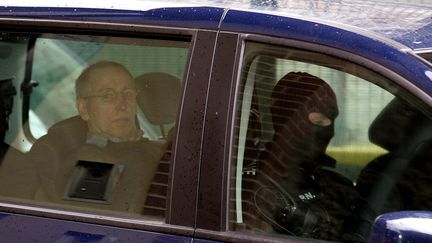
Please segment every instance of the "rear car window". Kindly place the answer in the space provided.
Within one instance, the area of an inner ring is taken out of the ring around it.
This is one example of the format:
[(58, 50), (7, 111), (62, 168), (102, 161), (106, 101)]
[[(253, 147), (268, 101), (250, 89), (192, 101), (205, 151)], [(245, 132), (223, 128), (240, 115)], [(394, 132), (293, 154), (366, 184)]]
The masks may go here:
[(17, 33), (3, 33), (0, 42), (1, 81), (13, 88), (16, 94), (13, 98), (5, 130), (5, 139), (2, 148), (2, 162), (0, 168), (0, 200), (101, 214), (152, 218), (163, 220), (165, 216), (171, 155), (183, 78), (189, 54), (190, 39), (184, 37), (180, 38), (172, 37), (167, 38), (150, 36), (137, 38), (83, 35), (44, 34), (28, 35)]

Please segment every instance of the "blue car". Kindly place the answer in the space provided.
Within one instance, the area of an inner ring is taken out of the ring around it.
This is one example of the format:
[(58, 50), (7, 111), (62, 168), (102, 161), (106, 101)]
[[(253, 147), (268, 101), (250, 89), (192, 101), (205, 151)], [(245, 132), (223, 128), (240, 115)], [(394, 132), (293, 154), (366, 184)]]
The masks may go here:
[(0, 128), (2, 141), (0, 149), (0, 242), (292, 242), (327, 241), (350, 242), (427, 242), (432, 240), (432, 80), (432, 6), (421, 0), (414, 3), (375, 1), (320, 0), (288, 1), (277, 0), (170, 2), (129, 0), (119, 1), (57, 1), (3, 0), (0, 5)]

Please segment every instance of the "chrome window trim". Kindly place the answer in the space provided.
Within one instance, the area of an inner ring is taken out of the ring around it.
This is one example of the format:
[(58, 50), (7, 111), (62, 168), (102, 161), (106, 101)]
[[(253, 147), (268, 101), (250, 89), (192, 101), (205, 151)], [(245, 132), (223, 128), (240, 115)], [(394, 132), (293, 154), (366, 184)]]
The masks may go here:
[[(135, 24), (113, 23), (105, 22), (87, 21), (65, 20), (31, 19), (33, 18), (12, 18), (0, 17), (0, 26), (3, 28), (18, 30), (17, 27), (21, 27), (25, 29), (30, 29), (30, 28), (36, 32), (40, 32), (47, 29), (54, 30), (57, 28), (68, 33), (83, 30), (97, 31), (114, 31), (119, 33), (126, 30), (130, 35), (138, 36), (141, 34), (159, 32), (160, 34), (181, 35), (187, 35), (191, 36), (196, 34), (197, 29), (162, 26), (158, 26), (146, 24)], [(66, 30), (63, 28), (70, 28)]]
[(423, 49), (418, 49), (411, 52), (409, 53), (411, 54), (432, 68), (432, 61), (428, 61), (427, 59), (422, 56), (422, 54), (432, 54), (432, 48), (425, 48)]
[[(242, 35), (240, 35), (238, 41), (238, 49), (236, 59), (236, 67), (234, 67), (234, 86), (233, 97), (231, 98), (233, 105), (230, 122), (231, 122), (231, 127), (228, 129), (231, 135), (231, 141), (228, 141), (230, 144), (228, 151), (228, 161), (232, 160), (233, 153), (234, 137), (236, 118), (236, 112), (238, 108), (238, 103), (237, 101), (240, 87), (240, 83), (242, 75), (242, 70), (244, 57), (245, 45), (244, 39)], [(239, 196), (241, 199), (241, 193), (237, 193), (237, 190), (235, 195), (230, 195), (230, 178), (232, 173), (235, 173), (237, 176), (242, 174), (237, 170), (232, 172), (232, 164), (229, 163), (229, 166), (227, 166), (230, 177), (228, 177), (228, 181), (226, 190), (228, 191), (227, 203), (226, 208), (229, 210), (226, 210), (226, 218), (228, 219), (225, 225), (225, 229), (229, 231), (229, 224), (230, 219), (229, 217), (230, 205), (230, 200), (231, 196), (235, 196), (236, 200)], [(239, 214), (236, 212), (236, 222), (243, 221), (242, 214), (239, 218)], [(236, 201), (236, 211), (238, 207), (242, 210), (242, 205)], [(236, 185), (241, 184), (241, 179), (238, 181), (237, 177), (235, 181)]]
[(416, 54), (431, 53), (432, 53), (432, 48), (424, 48), (420, 49), (416, 49), (412, 51)]

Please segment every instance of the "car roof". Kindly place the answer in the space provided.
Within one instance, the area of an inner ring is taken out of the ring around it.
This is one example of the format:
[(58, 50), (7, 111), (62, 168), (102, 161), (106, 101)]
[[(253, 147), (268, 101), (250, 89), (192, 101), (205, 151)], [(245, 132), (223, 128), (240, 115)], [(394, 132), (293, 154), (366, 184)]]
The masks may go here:
[[(412, 51), (432, 52), (432, 16), (431, 5), (399, 4), (390, 3), (373, 5), (377, 0), (340, 0), (336, 1), (324, 0), (298, 0), (299, 7), (294, 8), (289, 0), (286, 6), (276, 6), (272, 4), (252, 5), (248, 4), (249, 0), (233, 0), (228, 4), (222, 0), (207, 0), (196, 2), (192, 0), (187, 2), (177, 1), (169, 2), (146, 0), (106, 0), (102, 1), (66, 0), (38, 0), (35, 4), (34, 0), (3, 0), (0, 7), (0, 18), (12, 18), (56, 20), (93, 21), (120, 24), (138, 24), (227, 31), (242, 33), (248, 33), (285, 38), (335, 48), (359, 55), (394, 71), (428, 94), (432, 94), (432, 77), (431, 64)], [(278, 0), (250, 0), (272, 3)]]
[[(16, 9), (12, 10), (11, 6), (20, 7), (25, 7), (26, 11), (34, 17), (48, 14), (45, 8), (50, 8), (51, 19), (60, 14), (65, 18), (71, 15), (100, 16), (109, 13), (123, 15), (119, 21), (134, 22), (132, 14), (140, 15), (142, 21), (148, 21), (154, 19), (177, 21), (174, 25), (212, 29), (217, 29), (225, 13), (231, 11), (240, 11), (253, 12), (270, 16), (277, 16), (319, 23), (345, 29), (351, 29), (356, 32), (371, 33), (394, 41), (414, 50), (432, 48), (432, 4), (408, 3), (401, 0), (397, 2), (385, 0), (340, 0), (336, 1), (324, 0), (300, 0), (296, 1), (258, 0), (185, 0), (169, 1), (129, 0), (117, 1), (113, 0), (95, 1), (73, 0), (3, 0), (0, 12), (3, 17), (7, 9), (11, 14), (22, 15), (24, 11)], [(153, 15), (142, 18), (145, 12), (152, 12)], [(30, 11), (29, 7), (39, 7), (40, 11), (34, 9)], [(261, 33), (258, 34), (266, 34), (279, 35), (276, 33)], [(61, 11), (54, 11), (54, 8), (61, 8)], [(90, 8), (94, 11), (82, 11)], [(189, 13), (193, 11), (193, 16)]]
[[(275, 15), (311, 21), (345, 29), (350, 29), (355, 32), (372, 33), (391, 39), (412, 49), (432, 48), (432, 3), (428, 4), (414, 3), (415, 0), (407, 0), (411, 2), (404, 2), (405, 0), (340, 0), (336, 1), (328, 0), (308, 0), (288, 1), (266, 0), (267, 6), (255, 7), (247, 4), (243, 4), (242, 8), (255, 9), (259, 9), (263, 12), (267, 12)], [(272, 6), (271, 2), (275, 2), (276, 6)], [(231, 9), (238, 8), (235, 4)]]

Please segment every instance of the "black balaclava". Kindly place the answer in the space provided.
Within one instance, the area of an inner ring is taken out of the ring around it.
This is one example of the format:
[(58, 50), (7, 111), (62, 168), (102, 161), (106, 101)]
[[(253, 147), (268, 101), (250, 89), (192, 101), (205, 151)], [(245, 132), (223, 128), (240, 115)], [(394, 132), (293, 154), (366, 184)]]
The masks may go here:
[[(336, 97), (330, 86), (324, 81), (316, 77), (306, 73), (297, 73), (291, 72), (284, 76), (273, 89), (271, 110), (273, 123), (275, 134), (273, 139), (272, 146), (279, 146), (281, 150), (285, 152), (283, 160), (301, 167), (307, 170), (312, 170), (321, 165), (332, 165), (327, 163), (325, 159), (325, 151), (330, 141), (334, 134), (334, 121), (338, 114), (338, 110)], [(311, 120), (311, 113), (323, 115), (327, 120), (323, 122), (314, 124)]]

